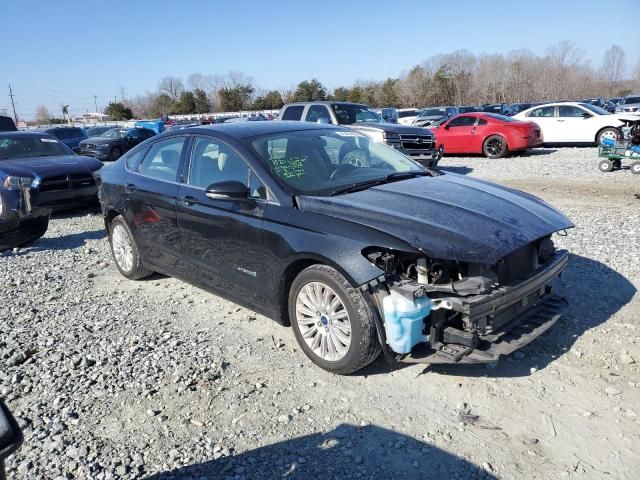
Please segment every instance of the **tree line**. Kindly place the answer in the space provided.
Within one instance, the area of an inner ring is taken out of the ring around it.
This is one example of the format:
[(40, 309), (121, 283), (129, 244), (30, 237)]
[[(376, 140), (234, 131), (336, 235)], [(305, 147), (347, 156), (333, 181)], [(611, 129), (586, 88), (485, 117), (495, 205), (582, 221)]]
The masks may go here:
[(626, 54), (621, 47), (614, 45), (606, 51), (599, 69), (594, 67), (585, 59), (585, 53), (569, 41), (563, 41), (549, 47), (542, 56), (527, 49), (514, 50), (504, 54), (497, 53), (476, 55), (465, 50), (434, 56), (393, 78), (382, 80), (359, 80), (350, 86), (339, 86), (330, 91), (317, 79), (303, 80), (294, 87), (268, 90), (260, 88), (252, 77), (236, 71), (222, 75), (194, 73), (185, 81), (174, 76), (167, 76), (161, 79), (155, 90), (107, 107), (105, 112), (115, 119), (142, 118), (155, 118), (171, 114), (196, 114), (253, 110), (274, 110), (294, 101), (332, 100), (362, 103), (375, 107), (391, 106), (400, 107), (423, 107), (441, 105), (480, 105), (488, 103), (509, 103), (571, 99), (600, 96), (622, 96), (640, 88), (640, 63), (636, 66), (631, 78), (625, 78)]

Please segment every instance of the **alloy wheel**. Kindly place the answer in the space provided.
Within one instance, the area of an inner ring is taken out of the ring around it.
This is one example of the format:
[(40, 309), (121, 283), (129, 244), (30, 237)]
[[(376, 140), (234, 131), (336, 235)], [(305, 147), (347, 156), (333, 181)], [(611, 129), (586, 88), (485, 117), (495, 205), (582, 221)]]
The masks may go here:
[(298, 293), (296, 299), (296, 319), (302, 337), (309, 348), (319, 357), (324, 360), (333, 362), (341, 360), (347, 353), (351, 344), (351, 322), (347, 311), (342, 301), (332, 288), (321, 282), (310, 282), (303, 286)]
[(112, 233), (112, 246), (115, 259), (121, 269), (126, 272), (130, 272), (133, 266), (133, 251), (129, 235), (124, 226), (118, 224), (114, 226)]
[(503, 148), (503, 145), (501, 140), (497, 139), (492, 139), (487, 142), (486, 147), (486, 151), (492, 156), (498, 155), (502, 152)]

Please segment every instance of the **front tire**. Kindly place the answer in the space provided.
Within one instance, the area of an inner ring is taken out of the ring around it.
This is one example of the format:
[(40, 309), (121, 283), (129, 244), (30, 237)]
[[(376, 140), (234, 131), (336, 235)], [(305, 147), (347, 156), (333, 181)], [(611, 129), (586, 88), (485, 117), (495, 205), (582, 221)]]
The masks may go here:
[(596, 139), (597, 145), (601, 145), (604, 138), (612, 139), (617, 143), (621, 137), (621, 132), (616, 128), (612, 127), (608, 127), (601, 130), (598, 134)]
[(368, 303), (361, 292), (355, 288), (334, 268), (324, 265), (312, 265), (301, 272), (292, 283), (289, 293), (288, 306), (289, 316), (296, 339), (303, 351), (312, 362), (331, 373), (342, 374), (352, 373), (366, 366), (376, 359), (382, 350), (377, 338), (375, 322)]
[(109, 157), (111, 161), (114, 161), (118, 159), (122, 154), (122, 152), (120, 148), (118, 147), (114, 147), (111, 151)]
[(498, 159), (504, 157), (508, 152), (508, 148), (506, 140), (502, 137), (498, 135), (492, 135), (486, 139), (483, 145), (483, 153), (487, 158), (494, 159)]
[(112, 254), (118, 269), (122, 275), (131, 280), (139, 280), (150, 275), (154, 272), (146, 268), (142, 264), (137, 245), (131, 232), (123, 217), (118, 215), (111, 223), (110, 227), (109, 238)]

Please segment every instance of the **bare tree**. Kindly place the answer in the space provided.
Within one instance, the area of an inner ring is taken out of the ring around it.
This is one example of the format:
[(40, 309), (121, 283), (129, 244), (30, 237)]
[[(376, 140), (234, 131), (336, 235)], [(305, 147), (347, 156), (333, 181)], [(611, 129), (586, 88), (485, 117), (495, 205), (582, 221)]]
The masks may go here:
[(51, 116), (49, 111), (46, 106), (42, 105), (39, 105), (36, 110), (36, 121), (40, 124), (47, 124), (50, 122)]
[(601, 66), (601, 71), (609, 87), (609, 95), (612, 96), (622, 77), (625, 69), (625, 52), (619, 45), (613, 45), (604, 53), (602, 68)]
[(176, 77), (170, 76), (165, 76), (159, 81), (158, 88), (161, 93), (165, 93), (171, 97), (175, 101), (185, 89), (184, 84), (182, 80)]

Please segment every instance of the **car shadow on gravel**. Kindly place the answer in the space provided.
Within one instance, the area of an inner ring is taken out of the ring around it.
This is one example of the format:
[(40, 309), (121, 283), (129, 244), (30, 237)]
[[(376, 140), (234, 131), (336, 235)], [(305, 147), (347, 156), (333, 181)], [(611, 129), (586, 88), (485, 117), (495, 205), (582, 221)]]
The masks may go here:
[[(543, 335), (521, 349), (516, 356), (521, 358), (508, 357), (490, 365), (425, 365), (425, 370), (446, 375), (471, 376), (510, 377), (527, 376), (536, 371), (544, 368), (569, 350), (583, 333), (600, 325), (608, 320), (631, 300), (636, 292), (634, 285), (625, 277), (601, 262), (571, 253), (567, 269), (555, 285), (554, 293), (567, 298), (569, 305), (562, 318)], [(353, 375), (371, 375), (386, 374), (393, 370), (405, 368), (406, 364), (389, 365), (381, 356), (377, 361)]]
[(373, 425), (359, 427), (342, 423), (330, 432), (312, 434), (265, 446), (236, 455), (187, 466), (149, 476), (146, 480), (211, 479), (241, 478), (248, 480), (258, 480), (289, 478), (294, 479), (397, 478), (422, 480), (452, 478), (479, 479), (496, 479), (494, 475), (484, 469), (434, 446), (405, 435)]
[(106, 238), (106, 231), (103, 229), (88, 231), (55, 237), (42, 237), (27, 248), (30, 250), (51, 250), (55, 251), (60, 250), (67, 250), (79, 247), (84, 246), (88, 240), (100, 240)]

